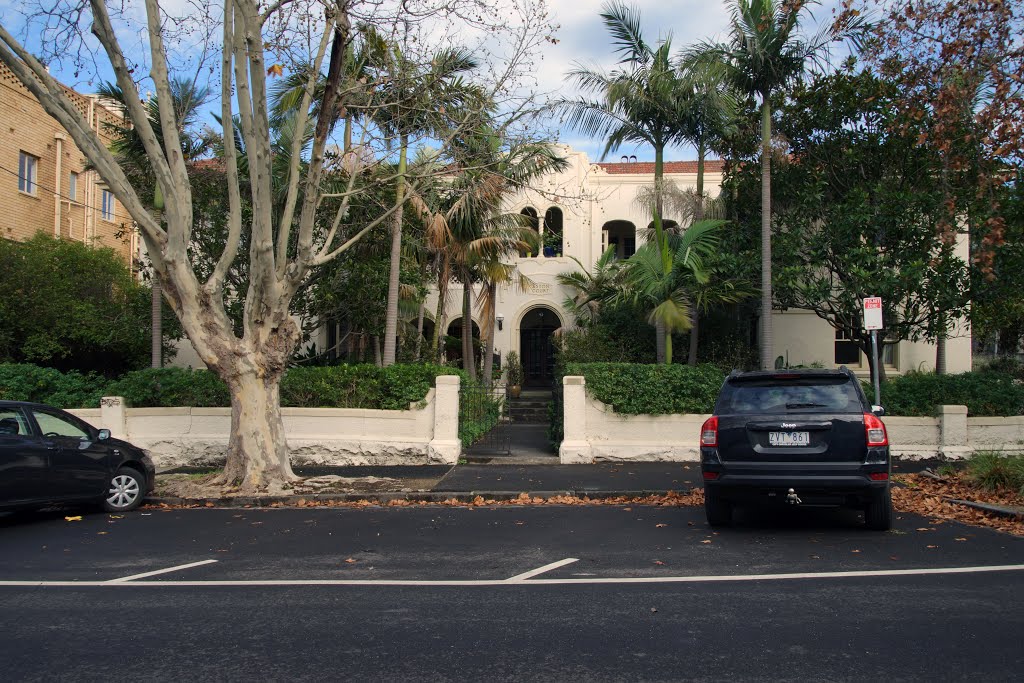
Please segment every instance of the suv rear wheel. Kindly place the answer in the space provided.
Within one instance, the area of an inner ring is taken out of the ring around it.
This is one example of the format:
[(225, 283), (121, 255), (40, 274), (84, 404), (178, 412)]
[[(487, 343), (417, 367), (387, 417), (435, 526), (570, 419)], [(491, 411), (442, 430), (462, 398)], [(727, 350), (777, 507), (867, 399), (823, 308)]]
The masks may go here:
[(892, 505), (890, 489), (887, 487), (875, 494), (869, 502), (865, 510), (865, 522), (867, 528), (873, 530), (886, 531), (891, 529), (892, 523)]
[(722, 499), (718, 491), (713, 488), (705, 487), (705, 498), (704, 502), (707, 522), (711, 526), (715, 527), (732, 525), (732, 506), (731, 502)]

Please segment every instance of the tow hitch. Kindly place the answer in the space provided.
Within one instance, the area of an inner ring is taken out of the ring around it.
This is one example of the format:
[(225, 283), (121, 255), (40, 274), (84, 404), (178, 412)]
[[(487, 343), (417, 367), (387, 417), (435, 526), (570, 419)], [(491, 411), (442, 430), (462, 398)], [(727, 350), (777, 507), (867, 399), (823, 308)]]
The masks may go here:
[(802, 501), (797, 494), (793, 488), (789, 488), (786, 497), (786, 503), (788, 504), (797, 505), (803, 502)]

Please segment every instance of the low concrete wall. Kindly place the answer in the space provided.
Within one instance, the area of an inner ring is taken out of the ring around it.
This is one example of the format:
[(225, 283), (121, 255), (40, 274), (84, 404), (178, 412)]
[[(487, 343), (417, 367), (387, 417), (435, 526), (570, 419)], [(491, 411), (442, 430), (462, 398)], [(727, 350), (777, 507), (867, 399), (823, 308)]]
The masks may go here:
[[(462, 451), (458, 436), (459, 376), (438, 376), (435, 389), (429, 391), (422, 406), (415, 404), (405, 411), (317, 408), (282, 408), (282, 415), (292, 465), (404, 465), (455, 464)], [(110, 429), (114, 437), (125, 439), (148, 451), (161, 471), (181, 466), (223, 465), (230, 430), (231, 408), (127, 408), (121, 397), (102, 398), (100, 410), (69, 410), (97, 427)]]
[[(686, 414), (664, 415), (624, 415), (586, 394), (584, 377), (563, 377), (564, 403), (564, 438), (559, 450), (560, 461), (565, 464), (588, 463), (606, 461), (699, 461), (699, 429), (709, 415)], [(968, 418), (966, 406), (941, 406), (938, 417), (884, 417), (893, 456), (902, 459), (942, 458), (949, 459), (969, 458), (976, 451), (1024, 452), (1024, 417), (1002, 417)]]

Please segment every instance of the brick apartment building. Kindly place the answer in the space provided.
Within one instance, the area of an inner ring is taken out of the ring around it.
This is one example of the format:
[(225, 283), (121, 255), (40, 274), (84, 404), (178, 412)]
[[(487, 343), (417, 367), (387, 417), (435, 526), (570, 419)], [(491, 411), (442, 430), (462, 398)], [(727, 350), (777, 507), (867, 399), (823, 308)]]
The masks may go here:
[[(130, 216), (105, 187), (97, 172), (86, 170), (86, 159), (69, 135), (56, 120), (47, 114), (39, 103), (6, 66), (0, 63), (0, 234), (3, 238), (21, 241), (41, 232), (65, 239), (77, 240), (93, 246), (111, 247), (128, 262), (137, 251), (137, 239)], [(95, 95), (84, 95), (66, 87), (66, 93), (92, 128), (109, 144), (110, 136), (105, 125), (121, 122), (120, 114), (104, 104)]]

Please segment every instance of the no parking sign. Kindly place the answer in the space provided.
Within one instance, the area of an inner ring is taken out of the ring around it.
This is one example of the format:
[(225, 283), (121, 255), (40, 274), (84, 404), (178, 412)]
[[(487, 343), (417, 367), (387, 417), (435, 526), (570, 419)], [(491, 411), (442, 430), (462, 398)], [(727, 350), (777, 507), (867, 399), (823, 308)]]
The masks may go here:
[(864, 322), (864, 330), (876, 330), (883, 329), (882, 306), (882, 299), (879, 297), (868, 297), (863, 300)]

